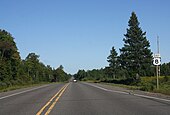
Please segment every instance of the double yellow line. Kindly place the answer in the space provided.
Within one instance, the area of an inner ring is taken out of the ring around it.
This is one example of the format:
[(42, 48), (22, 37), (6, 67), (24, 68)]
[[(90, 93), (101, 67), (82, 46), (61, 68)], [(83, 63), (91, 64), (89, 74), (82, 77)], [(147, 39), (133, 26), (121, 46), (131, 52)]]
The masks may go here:
[[(56, 103), (64, 92), (66, 89), (68, 87), (69, 83), (63, 86), (37, 113), (36, 115), (41, 115), (42, 113), (45, 110), (45, 108), (47, 108), (51, 104), (51, 105), (46, 112), (44, 115), (48, 115), (54, 107)], [(54, 102), (51, 104), (52, 101)], [(55, 99), (55, 101), (53, 101)], [(56, 97), (57, 97), (57, 98)], [(56, 99), (55, 98), (56, 98)]]

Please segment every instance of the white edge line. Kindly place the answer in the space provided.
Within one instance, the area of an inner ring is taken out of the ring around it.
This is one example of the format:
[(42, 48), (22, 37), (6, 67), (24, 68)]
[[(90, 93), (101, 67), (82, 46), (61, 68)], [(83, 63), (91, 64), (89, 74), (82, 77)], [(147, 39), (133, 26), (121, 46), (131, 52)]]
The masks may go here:
[(129, 93), (121, 91), (117, 91), (106, 89), (102, 87), (91, 84), (87, 83), (83, 83), (94, 87), (95, 87), (102, 90), (116, 93), (125, 94), (134, 95), (135, 96), (142, 97), (150, 99), (160, 100), (163, 101), (170, 102), (170, 100), (166, 99), (160, 98), (149, 96), (137, 94), (131, 93), (129, 91)]
[(139, 97), (142, 97), (152, 99), (159, 100), (163, 101), (170, 102), (170, 100), (166, 99), (160, 98), (149, 96), (137, 94), (132, 94)]
[(102, 87), (91, 84), (87, 83), (83, 83), (94, 87), (95, 87), (102, 90), (112, 92), (124, 94), (128, 94), (130, 93), (120, 91), (116, 91), (107, 89)]
[(27, 90), (20, 92), (9, 95), (1, 97), (0, 96), (0, 100), (10, 97), (24, 93), (38, 89), (48, 86), (49, 85), (45, 85), (35, 88)]

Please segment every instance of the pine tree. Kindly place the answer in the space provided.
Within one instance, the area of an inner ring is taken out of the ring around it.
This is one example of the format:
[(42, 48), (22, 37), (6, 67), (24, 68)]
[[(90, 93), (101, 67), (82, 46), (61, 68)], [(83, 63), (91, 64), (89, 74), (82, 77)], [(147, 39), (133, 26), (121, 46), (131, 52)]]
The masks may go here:
[(128, 27), (127, 32), (124, 36), (126, 37), (122, 40), (124, 41), (124, 46), (121, 50), (120, 48), (120, 54), (121, 66), (128, 71), (129, 75), (127, 76), (133, 79), (133, 81), (138, 79), (136, 78), (140, 76), (145, 76), (149, 74), (151, 68), (152, 60), (152, 53), (150, 49), (149, 50), (150, 44), (146, 37), (146, 32), (143, 32), (141, 28), (139, 26), (140, 23), (139, 23), (136, 15), (135, 12), (132, 12), (130, 19), (128, 23), (129, 29)]
[(115, 78), (117, 69), (118, 69), (118, 55), (117, 57), (118, 54), (113, 46), (112, 49), (110, 52), (110, 55), (106, 58), (109, 60), (107, 60), (109, 63), (109, 68), (113, 77)]

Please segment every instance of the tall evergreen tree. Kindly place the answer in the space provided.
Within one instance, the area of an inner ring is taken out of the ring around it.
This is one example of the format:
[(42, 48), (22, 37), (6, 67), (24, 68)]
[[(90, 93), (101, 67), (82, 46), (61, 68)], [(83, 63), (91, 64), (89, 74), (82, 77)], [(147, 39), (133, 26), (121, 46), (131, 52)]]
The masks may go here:
[(130, 19), (128, 23), (129, 29), (128, 27), (127, 32), (124, 36), (126, 37), (122, 40), (124, 41), (124, 46), (120, 51), (121, 55), (120, 53), (121, 66), (128, 71), (129, 75), (128, 77), (133, 78), (131, 79), (136, 80), (140, 76), (144, 76), (149, 74), (151, 68), (152, 60), (152, 53), (150, 49), (149, 50), (150, 44), (146, 37), (146, 32), (143, 32), (139, 25), (140, 24), (136, 15), (135, 12), (132, 12)]
[(118, 54), (113, 46), (110, 52), (110, 55), (106, 58), (109, 60), (107, 60), (109, 63), (109, 68), (111, 73), (114, 78), (115, 78), (118, 67)]

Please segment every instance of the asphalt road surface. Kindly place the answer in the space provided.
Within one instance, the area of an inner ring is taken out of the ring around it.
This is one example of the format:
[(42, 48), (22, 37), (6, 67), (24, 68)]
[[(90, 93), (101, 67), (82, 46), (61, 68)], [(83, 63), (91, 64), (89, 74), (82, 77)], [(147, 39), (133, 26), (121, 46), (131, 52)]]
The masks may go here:
[(170, 115), (170, 101), (151, 98), (142, 97), (126, 93), (113, 91), (97, 86), (93, 84), (77, 82), (78, 83), (71, 83), (73, 82), (65, 84), (52, 84), (39, 87), (23, 89), (4, 93), (0, 93), (0, 115), (45, 115), (43, 114), (50, 115)]

